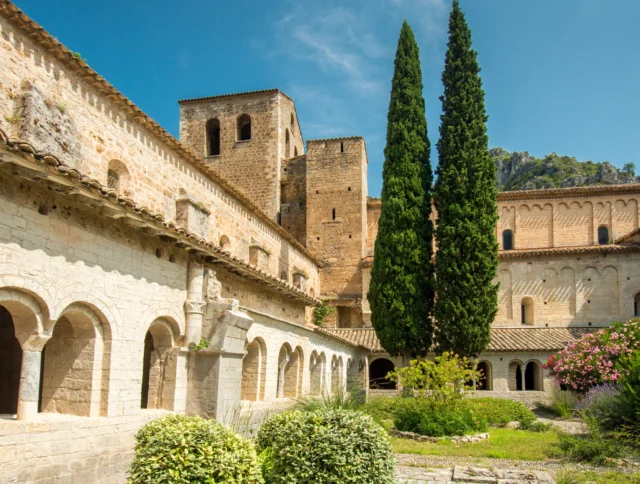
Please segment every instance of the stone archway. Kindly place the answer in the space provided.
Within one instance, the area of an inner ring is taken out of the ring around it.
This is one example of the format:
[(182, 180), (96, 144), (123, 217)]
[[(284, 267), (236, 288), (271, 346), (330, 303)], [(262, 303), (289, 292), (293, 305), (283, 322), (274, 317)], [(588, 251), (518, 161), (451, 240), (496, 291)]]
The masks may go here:
[(0, 414), (17, 414), (21, 372), (23, 353), (20, 343), (15, 334), (15, 330), (12, 315), (6, 308), (0, 305), (0, 410)]
[(42, 360), (42, 379), (40, 403), (40, 411), (87, 416), (107, 415), (107, 394), (108, 376), (109, 346), (104, 343), (110, 340), (110, 329), (91, 309), (81, 304), (72, 304), (65, 309), (55, 324), (52, 334), (43, 351)]
[(242, 381), (241, 400), (250, 401), (264, 401), (266, 373), (266, 365), (267, 357), (266, 346), (262, 338), (256, 337), (246, 348), (247, 353), (244, 357), (242, 363)]
[(369, 364), (369, 388), (372, 389), (396, 390), (396, 382), (390, 380), (386, 377), (388, 373), (395, 370), (395, 366), (393, 362), (386, 358), (378, 358)]
[(491, 364), (487, 361), (482, 361), (477, 364), (477, 369), (482, 375), (476, 383), (476, 389), (480, 391), (490, 391), (493, 389), (492, 368)]
[(170, 325), (160, 318), (151, 324), (145, 336), (143, 359), (143, 370), (141, 390), (141, 409), (151, 408), (173, 410), (174, 405), (176, 378), (176, 359), (172, 352), (174, 341), (173, 333)]
[(323, 383), (325, 367), (325, 356), (323, 352), (320, 356), (314, 349), (310, 359), (310, 394), (316, 396), (322, 394)]

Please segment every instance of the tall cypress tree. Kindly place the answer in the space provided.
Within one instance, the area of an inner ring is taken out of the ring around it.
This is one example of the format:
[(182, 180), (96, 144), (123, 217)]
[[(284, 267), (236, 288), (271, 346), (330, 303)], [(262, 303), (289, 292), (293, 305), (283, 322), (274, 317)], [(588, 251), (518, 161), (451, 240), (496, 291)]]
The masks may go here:
[(428, 139), (419, 51), (412, 29), (405, 20), (401, 30), (397, 49), (388, 115), (387, 138), (383, 171), (382, 206), (375, 246), (370, 288), (368, 296), (372, 311), (372, 323), (383, 347), (392, 355), (402, 355), (406, 359), (410, 356), (425, 355), (432, 343), (432, 314), (434, 298), (432, 256), (431, 188), (433, 177), (430, 161), (430, 144)]
[(434, 194), (434, 201), (437, 213), (436, 234), (436, 301), (434, 311), (436, 322), (435, 337), (439, 352), (452, 351), (461, 355), (473, 357), (485, 350), (490, 341), (490, 328), (497, 312), (497, 285), (493, 283), (498, 264), (498, 247), (495, 234), (497, 219), (496, 188), (496, 167), (488, 155), (487, 118), (476, 50), (472, 49), (471, 34), (458, 0), (454, 0), (449, 25), (449, 39), (443, 75), (444, 94), (441, 98), (443, 108), (438, 146), (439, 158)]

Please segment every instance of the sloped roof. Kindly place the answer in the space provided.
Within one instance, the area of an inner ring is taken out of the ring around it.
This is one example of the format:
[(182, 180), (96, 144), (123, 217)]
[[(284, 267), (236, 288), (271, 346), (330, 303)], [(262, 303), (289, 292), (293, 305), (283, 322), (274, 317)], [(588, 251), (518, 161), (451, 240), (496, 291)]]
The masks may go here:
[[(142, 230), (152, 229), (149, 235), (155, 236), (166, 242), (174, 244), (178, 249), (187, 249), (195, 253), (199, 253), (232, 272), (284, 294), (308, 305), (318, 305), (319, 300), (303, 292), (286, 281), (280, 279), (234, 256), (212, 242), (194, 233), (188, 231), (171, 220), (167, 221), (162, 214), (152, 212), (149, 208), (136, 203), (133, 199), (121, 195), (112, 188), (102, 184), (97, 180), (85, 175), (78, 170), (65, 164), (55, 156), (47, 152), (41, 152), (28, 142), (10, 137), (0, 128), (0, 160), (26, 169), (29, 173), (26, 177), (36, 182), (44, 180), (54, 185), (68, 189), (60, 192), (73, 193), (84, 196), (86, 200), (92, 200), (86, 207), (93, 207), (100, 216), (110, 217), (109, 213), (116, 213), (124, 215), (124, 219), (130, 222), (131, 228), (138, 227)], [(2, 156), (4, 152), (11, 156)]]
[(617, 245), (619, 238), (615, 244), (579, 246), (558, 247), (525, 249), (519, 249), (507, 251), (503, 250), (499, 251), (499, 260), (506, 260), (540, 256), (544, 257), (559, 255), (584, 254), (598, 254), (621, 253), (640, 252), (640, 245), (631, 245), (627, 246), (621, 245)]
[(636, 241), (632, 240), (635, 236), (640, 235), (640, 228), (638, 228), (620, 237), (614, 241), (615, 244), (628, 243), (633, 243)]
[[(556, 351), (565, 347), (567, 343), (578, 339), (585, 334), (593, 332), (596, 328), (587, 327), (561, 328), (491, 328), (491, 341), (487, 350), (489, 352), (524, 351)], [(366, 328), (362, 329), (323, 329), (324, 332), (348, 341), (353, 344), (367, 348), (370, 352), (385, 352), (380, 343), (374, 329)]]

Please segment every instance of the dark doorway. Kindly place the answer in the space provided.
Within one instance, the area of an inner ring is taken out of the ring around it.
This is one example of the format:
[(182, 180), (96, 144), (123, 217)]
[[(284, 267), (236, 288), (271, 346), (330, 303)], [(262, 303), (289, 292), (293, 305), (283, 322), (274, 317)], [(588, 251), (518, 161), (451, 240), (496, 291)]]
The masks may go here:
[(369, 388), (372, 389), (396, 390), (396, 383), (386, 378), (387, 374), (395, 369), (395, 365), (390, 360), (383, 358), (379, 358), (371, 363), (369, 369)]
[(19, 342), (15, 336), (15, 331), (12, 317), (8, 310), (0, 305), (0, 414), (16, 414), (17, 410), (22, 358), (22, 350)]

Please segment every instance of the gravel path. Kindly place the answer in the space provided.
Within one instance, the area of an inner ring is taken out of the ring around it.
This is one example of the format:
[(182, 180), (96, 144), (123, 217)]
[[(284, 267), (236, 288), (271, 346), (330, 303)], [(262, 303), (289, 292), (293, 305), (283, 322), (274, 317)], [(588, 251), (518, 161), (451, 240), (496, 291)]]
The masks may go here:
[[(429, 455), (401, 454), (396, 454), (399, 466), (412, 467), (435, 468), (452, 468), (456, 465), (470, 465), (491, 468), (546, 471), (554, 476), (558, 471), (568, 469), (580, 471), (586, 471), (605, 472), (613, 470), (609, 467), (599, 467), (585, 464), (569, 463), (562, 461), (528, 461), (504, 459), (443, 456)], [(638, 469), (631, 466), (616, 466), (614, 470), (623, 473), (630, 473), (637, 472)]]

